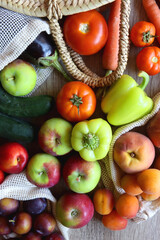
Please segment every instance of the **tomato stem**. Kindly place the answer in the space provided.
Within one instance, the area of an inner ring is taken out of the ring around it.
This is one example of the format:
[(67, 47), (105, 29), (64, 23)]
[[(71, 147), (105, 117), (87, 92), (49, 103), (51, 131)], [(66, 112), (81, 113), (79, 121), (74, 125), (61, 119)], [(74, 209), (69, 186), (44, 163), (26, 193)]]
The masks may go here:
[(80, 104), (82, 104), (83, 103), (82, 98), (78, 96), (77, 96), (75, 93), (71, 99), (70, 97), (70, 100), (73, 104), (74, 105), (78, 108), (78, 115), (79, 113), (79, 108)]
[(143, 37), (143, 42), (148, 43), (149, 43), (150, 39), (158, 36), (152, 35), (151, 36), (150, 31), (146, 31), (148, 32), (143, 32), (143, 36), (142, 39)]

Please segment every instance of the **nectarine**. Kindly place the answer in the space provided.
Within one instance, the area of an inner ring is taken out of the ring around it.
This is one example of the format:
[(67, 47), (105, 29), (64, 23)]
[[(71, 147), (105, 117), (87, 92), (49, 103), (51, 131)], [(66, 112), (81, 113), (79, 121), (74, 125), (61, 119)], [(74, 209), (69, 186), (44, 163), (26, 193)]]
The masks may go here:
[(114, 145), (113, 152), (113, 156), (114, 160), (124, 172), (129, 173), (136, 173), (144, 170), (150, 167), (155, 157), (155, 149), (153, 144), (149, 138), (144, 135), (137, 132), (127, 132), (119, 137), (115, 143)]

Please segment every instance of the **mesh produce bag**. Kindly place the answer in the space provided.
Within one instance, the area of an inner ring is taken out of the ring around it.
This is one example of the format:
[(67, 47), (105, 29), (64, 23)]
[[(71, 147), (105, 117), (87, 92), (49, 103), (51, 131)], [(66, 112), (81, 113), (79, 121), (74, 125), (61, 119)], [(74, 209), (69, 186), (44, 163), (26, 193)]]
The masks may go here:
[[(120, 196), (119, 195), (124, 193), (125, 191), (121, 188), (120, 183), (120, 179), (123, 173), (122, 172), (116, 163), (114, 162), (113, 157), (113, 148), (116, 141), (121, 135), (132, 130), (132, 129), (143, 126), (160, 110), (160, 93), (158, 93), (153, 99), (154, 103), (154, 107), (150, 114), (148, 114), (142, 118), (141, 119), (129, 124), (123, 126), (119, 128), (114, 132), (109, 152), (106, 158), (101, 161), (102, 171), (102, 179), (105, 187), (111, 190), (115, 193), (114, 194), (116, 199)], [(153, 216), (160, 210), (160, 197), (156, 200), (152, 201), (146, 201), (139, 197), (140, 207), (139, 211), (136, 216), (133, 220), (137, 223), (144, 221)]]
[[(23, 201), (29, 200), (37, 198), (46, 198), (48, 201), (47, 210), (54, 215), (54, 216), (56, 220), (55, 212), (55, 208), (56, 200), (48, 188), (39, 188), (28, 181), (26, 177), (25, 171), (19, 174), (12, 174), (7, 176), (4, 181), (0, 186), (0, 199), (7, 198), (11, 198)], [(68, 232), (69, 229), (63, 226), (60, 222), (56, 221), (57, 223), (57, 229), (55, 230), (59, 230), (62, 234), (66, 240), (68, 240), (69, 239)], [(10, 236), (11, 235), (7, 236), (10, 237)]]
[(80, 12), (86, 11), (100, 7), (109, 3), (113, 2), (115, 0), (35, 0), (0, 0), (0, 6), (17, 12), (36, 17), (48, 17), (51, 33), (59, 51), (60, 56), (68, 71), (75, 79), (82, 81), (89, 85), (93, 87), (101, 87), (110, 85), (122, 75), (126, 67), (128, 58), (129, 44), (129, 24), (130, 4), (130, 0), (122, 0), (121, 9), (121, 13), (119, 45), (119, 57), (118, 66), (116, 70), (108, 76), (100, 77), (87, 68), (80, 55), (68, 48), (64, 40), (62, 31), (60, 26), (59, 21), (63, 16), (74, 14)]
[[(40, 19), (41, 18), (32, 17), (22, 14), (17, 13), (0, 7), (0, 70), (1, 70), (7, 65), (14, 60), (18, 58), (21, 54), (36, 38), (41, 32), (45, 31), (49, 34), (50, 34), (50, 30), (48, 22)], [(48, 77), (51, 73), (53, 69), (54, 68), (48, 67), (50, 68), (42, 69), (38, 68), (36, 69), (37, 75), (37, 82), (35, 87), (33, 91), (32, 92), (36, 90)]]

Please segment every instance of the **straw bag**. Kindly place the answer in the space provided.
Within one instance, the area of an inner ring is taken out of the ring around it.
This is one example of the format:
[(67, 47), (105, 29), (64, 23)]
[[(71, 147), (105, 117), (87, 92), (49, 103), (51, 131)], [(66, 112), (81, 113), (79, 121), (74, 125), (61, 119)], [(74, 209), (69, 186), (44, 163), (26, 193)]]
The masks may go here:
[[(38, 198), (46, 198), (47, 200), (47, 211), (53, 214), (56, 220), (55, 212), (56, 199), (54, 197), (51, 192), (48, 188), (39, 188), (28, 181), (26, 177), (25, 171), (19, 174), (11, 174), (6, 177), (4, 181), (0, 186), (0, 199), (7, 198), (12, 198), (20, 201), (24, 201), (33, 199)], [(56, 230), (61, 232), (65, 239), (65, 240), (69, 240), (68, 231), (69, 229), (64, 226), (58, 221), (56, 221), (57, 225)], [(11, 239), (9, 233), (9, 237), (5, 236), (5, 238), (7, 238)], [(13, 233), (11, 233), (11, 237)]]
[[(160, 91), (153, 99), (154, 103), (154, 107), (150, 114), (148, 114), (139, 120), (123, 126), (119, 128), (114, 132), (109, 152), (105, 159), (104, 158), (101, 162), (102, 172), (102, 180), (104, 184), (104, 186), (114, 192), (115, 198), (118, 198), (120, 194), (123, 194), (124, 192), (120, 185), (120, 179), (122, 175), (122, 172), (116, 163), (114, 162), (113, 157), (113, 148), (116, 141), (121, 135), (134, 129), (135, 128), (145, 126), (150, 119), (160, 110)], [(160, 210), (160, 197), (156, 200), (152, 201), (146, 201), (139, 197), (140, 207), (139, 211), (135, 218), (133, 220), (138, 223), (139, 223), (146, 220), (151, 217), (157, 212)]]
[(86, 11), (97, 8), (104, 5), (114, 1), (115, 0), (35, 0), (0, 0), (0, 6), (8, 9), (14, 11), (28, 15), (38, 17), (46, 17), (48, 18), (52, 35), (55, 42), (59, 51), (59, 53), (68, 71), (75, 79), (82, 81), (89, 85), (93, 87), (98, 87), (109, 86), (118, 78), (122, 75), (126, 67), (128, 58), (129, 42), (129, 24), (130, 4), (130, 0), (122, 0), (121, 9), (120, 35), (120, 39), (119, 46), (120, 46), (119, 53), (119, 63), (116, 71), (115, 71), (108, 76), (100, 77), (87, 68), (80, 55), (68, 48), (63, 38), (63, 36), (59, 21), (63, 16), (74, 14), (80, 12)]

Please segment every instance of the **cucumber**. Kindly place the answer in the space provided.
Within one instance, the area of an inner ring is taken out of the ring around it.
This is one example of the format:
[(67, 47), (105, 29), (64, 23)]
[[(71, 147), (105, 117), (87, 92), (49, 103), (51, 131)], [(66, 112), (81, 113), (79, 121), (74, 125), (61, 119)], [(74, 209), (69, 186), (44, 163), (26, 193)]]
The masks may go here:
[(30, 123), (11, 117), (6, 115), (2, 113), (0, 113), (0, 137), (8, 139), (12, 141), (27, 143), (29, 143), (33, 141), (34, 139), (34, 132), (35, 132), (33, 127)]
[(11, 116), (18, 117), (38, 117), (47, 113), (48, 113), (52, 106), (53, 102), (53, 97), (52, 97), (48, 95), (33, 96), (29, 97), (16, 97), (9, 94), (0, 86), (0, 112)]

